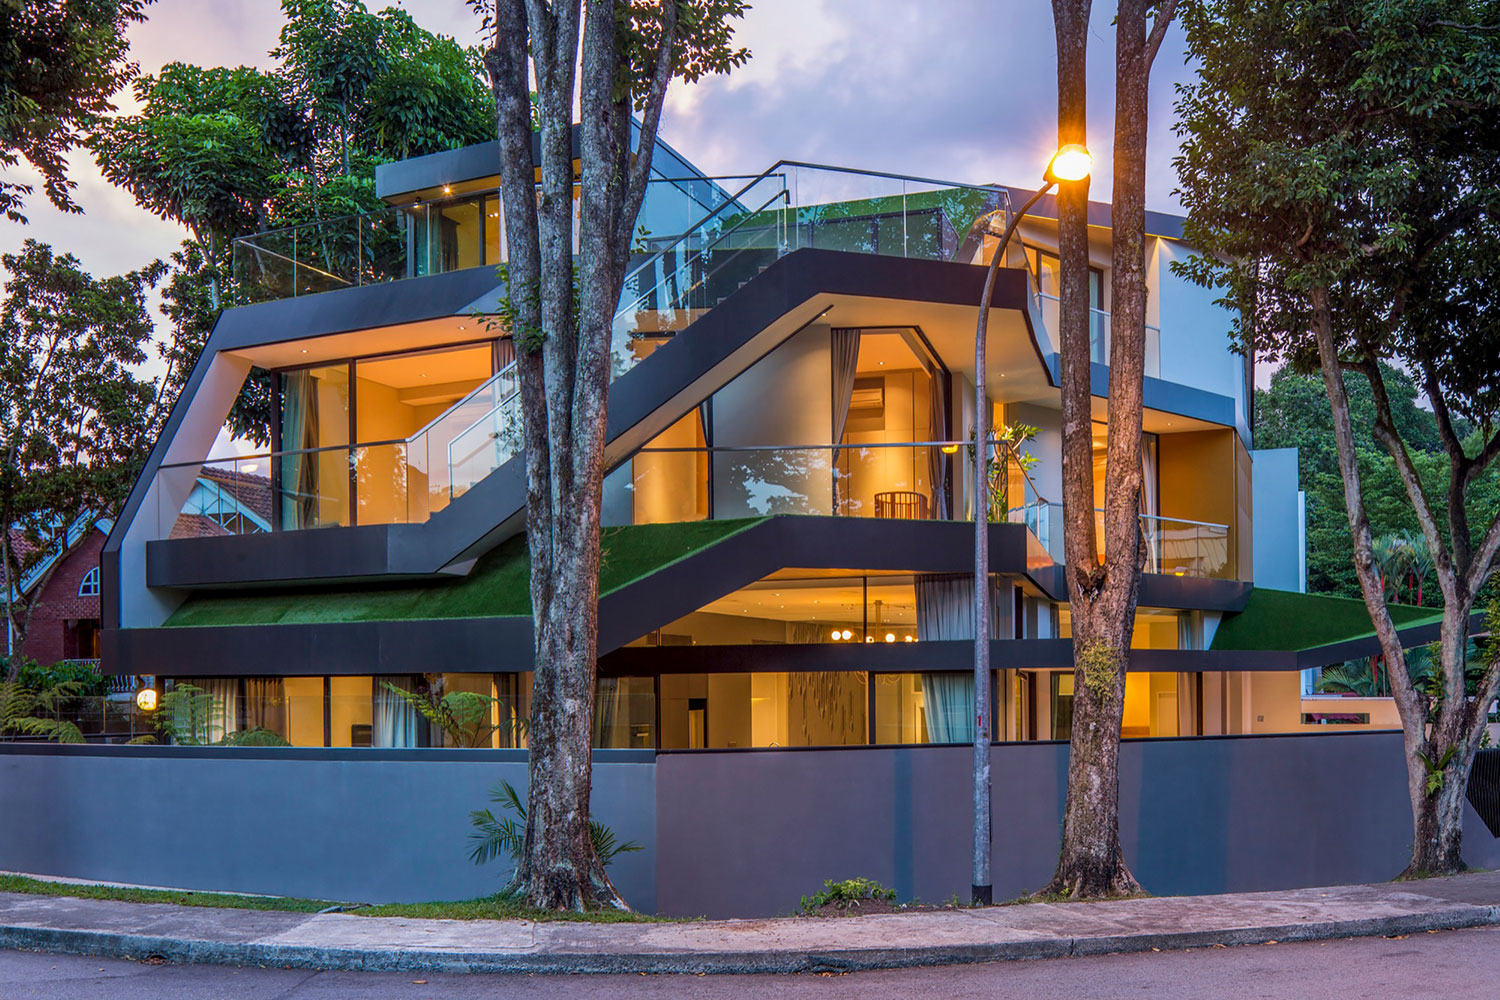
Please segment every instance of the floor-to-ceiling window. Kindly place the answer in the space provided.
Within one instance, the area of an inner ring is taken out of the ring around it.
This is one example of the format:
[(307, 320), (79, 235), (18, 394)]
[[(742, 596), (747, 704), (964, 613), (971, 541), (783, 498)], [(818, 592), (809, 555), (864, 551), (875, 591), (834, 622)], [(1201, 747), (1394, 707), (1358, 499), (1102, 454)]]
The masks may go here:
[(276, 479), (278, 527), (283, 530), (361, 523), (395, 523), (423, 519), (448, 499), (433, 492), (447, 489), (451, 445), (472, 420), (437, 420), (493, 374), (497, 349), (491, 340), (434, 349), (340, 361), (277, 371), (275, 385), (278, 404)]

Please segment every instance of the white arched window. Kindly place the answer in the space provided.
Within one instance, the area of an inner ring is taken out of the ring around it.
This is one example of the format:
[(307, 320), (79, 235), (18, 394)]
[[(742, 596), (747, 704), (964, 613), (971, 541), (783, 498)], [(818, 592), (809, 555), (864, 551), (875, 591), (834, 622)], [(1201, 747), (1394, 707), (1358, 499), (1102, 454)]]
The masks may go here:
[(78, 596), (85, 597), (97, 597), (100, 593), (100, 571), (97, 566), (90, 569), (80, 582), (78, 590)]

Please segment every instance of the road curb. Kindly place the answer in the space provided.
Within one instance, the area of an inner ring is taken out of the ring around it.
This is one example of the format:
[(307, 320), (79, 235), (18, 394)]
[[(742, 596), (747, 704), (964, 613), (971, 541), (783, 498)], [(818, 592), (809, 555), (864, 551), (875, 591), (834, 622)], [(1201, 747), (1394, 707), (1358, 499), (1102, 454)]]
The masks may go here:
[(866, 949), (789, 949), (731, 952), (459, 952), (446, 950), (325, 948), (254, 941), (226, 942), (99, 931), (0, 924), (0, 947), (131, 960), (159, 959), (174, 963), (300, 968), (317, 970), (458, 973), (582, 973), (605, 974), (665, 973), (714, 974), (840, 972), (1257, 944), (1416, 933), (1500, 924), (1500, 907), (1464, 904), (1426, 913), (1238, 928), (1218, 931), (1041, 938), (1021, 941)]

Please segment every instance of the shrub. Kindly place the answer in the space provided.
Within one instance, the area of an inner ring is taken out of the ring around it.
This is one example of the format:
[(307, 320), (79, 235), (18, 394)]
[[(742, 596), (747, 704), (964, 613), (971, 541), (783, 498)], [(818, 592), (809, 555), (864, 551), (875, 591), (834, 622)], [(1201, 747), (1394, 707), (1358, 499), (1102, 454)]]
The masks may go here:
[(897, 895), (896, 890), (884, 887), (877, 881), (861, 877), (842, 880), (825, 879), (823, 889), (809, 896), (802, 896), (799, 912), (812, 914), (831, 904), (841, 910), (859, 906), (868, 901), (894, 902)]

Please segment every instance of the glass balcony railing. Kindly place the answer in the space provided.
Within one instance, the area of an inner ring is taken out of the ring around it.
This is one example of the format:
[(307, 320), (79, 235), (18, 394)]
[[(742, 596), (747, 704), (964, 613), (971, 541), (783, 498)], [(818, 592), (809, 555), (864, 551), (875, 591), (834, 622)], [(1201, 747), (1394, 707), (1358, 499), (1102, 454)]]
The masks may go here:
[(750, 517), (783, 514), (871, 517), (897, 519), (947, 519), (952, 515), (947, 495), (958, 455), (945, 452), (946, 442), (898, 442), (888, 443), (780, 447), (644, 448), (606, 477), (604, 489), (604, 523), (612, 525)]
[[(1147, 549), (1145, 572), (1179, 576), (1232, 579), (1235, 571), (1230, 561), (1230, 529), (1228, 525), (1142, 514), (1141, 518)], [(1006, 519), (1013, 523), (1024, 523), (1056, 562), (1065, 562), (1062, 503), (1041, 501), (1010, 509)], [(1095, 509), (1095, 537), (1103, 542), (1103, 511)]]
[[(1111, 331), (1111, 313), (1101, 309), (1091, 308), (1089, 325), (1090, 359), (1093, 363), (1109, 364)], [(1147, 377), (1160, 378), (1160, 328), (1148, 324), (1145, 328), (1145, 350), (1144, 373)], [(1059, 327), (1059, 301), (1056, 295), (1043, 292), (1037, 294), (1044, 327), (1055, 334)]]
[(171, 539), (362, 524), (423, 522), (521, 451), (519, 400), (514, 363), (494, 375), (410, 438), (254, 454), (204, 462), (162, 465), (156, 479), (159, 524)]
[(661, 247), (652, 258), (634, 267), (628, 276), (613, 330), (613, 375), (619, 376), (740, 288), (784, 254), (806, 247), (922, 259), (972, 262), (982, 258), (988, 228), (1003, 226), (1010, 203), (1007, 189), (782, 161), (747, 183), (716, 210)]
[[(499, 192), (491, 189), (448, 199), (387, 207), (363, 214), (340, 216), (237, 238), (232, 245), (232, 266), (236, 303), (243, 304), (298, 296), (500, 263), (505, 258), (506, 246)], [(720, 207), (730, 196), (725, 186), (738, 187), (744, 176), (708, 178), (652, 177), (638, 220), (646, 233), (646, 257), (654, 252), (650, 241), (668, 239), (689, 229), (701, 216)]]

